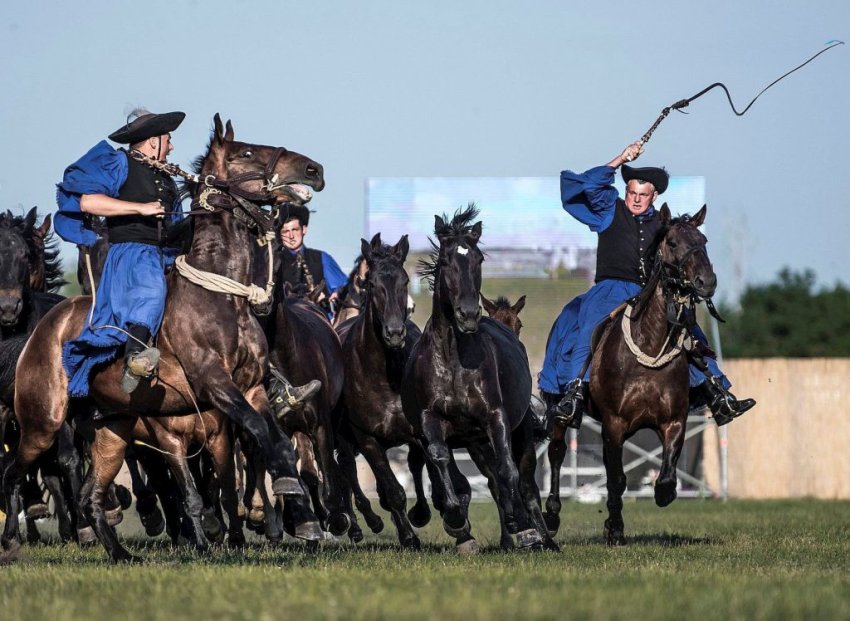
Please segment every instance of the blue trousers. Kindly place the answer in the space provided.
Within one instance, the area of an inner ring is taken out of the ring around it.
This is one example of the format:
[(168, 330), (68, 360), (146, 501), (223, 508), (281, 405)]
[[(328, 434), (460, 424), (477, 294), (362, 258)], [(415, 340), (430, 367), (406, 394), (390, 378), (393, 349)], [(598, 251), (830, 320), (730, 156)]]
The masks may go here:
[(69, 394), (73, 397), (83, 397), (89, 394), (89, 377), (94, 367), (113, 360), (119, 356), (128, 337), (121, 331), (101, 326), (116, 326), (126, 330), (130, 324), (145, 326), (154, 336), (158, 331), (163, 317), (166, 295), (165, 267), (170, 262), (158, 247), (140, 243), (119, 243), (110, 246), (97, 291), (96, 303), (90, 324), (86, 324), (78, 338), (65, 343), (63, 350), (63, 365), (69, 380)]

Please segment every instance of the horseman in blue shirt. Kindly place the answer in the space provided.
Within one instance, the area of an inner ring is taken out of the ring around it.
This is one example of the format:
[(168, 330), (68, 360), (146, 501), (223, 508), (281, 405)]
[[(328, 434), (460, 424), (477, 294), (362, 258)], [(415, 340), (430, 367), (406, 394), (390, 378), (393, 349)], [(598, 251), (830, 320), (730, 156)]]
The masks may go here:
[[(159, 114), (137, 109), (132, 115), (136, 118), (109, 135), (109, 139), (130, 148), (116, 150), (103, 140), (67, 169), (57, 191), (58, 212), (54, 220), (55, 231), (65, 240), (83, 246), (91, 246), (98, 240), (92, 226), (92, 217), (105, 217), (110, 245), (96, 293), (96, 301), (88, 322), (77, 339), (64, 343), (63, 364), (69, 379), (69, 394), (73, 397), (88, 396), (90, 372), (97, 366), (113, 360), (123, 352), (125, 367), (120, 386), (125, 393), (132, 393), (142, 380), (151, 378), (159, 362), (160, 352), (151, 342), (161, 325), (166, 299), (165, 269), (172, 265), (182, 243), (190, 234), (190, 221), (183, 218), (178, 188), (169, 175), (145, 162), (145, 158), (165, 162), (173, 149), (170, 132), (176, 130), (186, 116), (182, 111)], [(283, 392), (290, 407), (296, 407), (317, 391), (316, 386), (294, 387), (281, 379)]]
[[(566, 305), (550, 332), (542, 371), (539, 376), (539, 388), (547, 403), (552, 403), (549, 414), (557, 424), (579, 429), (588, 393), (589, 365), (585, 369), (590, 353), (593, 330), (606, 316), (641, 290), (651, 269), (655, 247), (651, 246), (662, 225), (653, 203), (667, 188), (669, 176), (662, 168), (633, 168), (624, 164), (637, 158), (643, 151), (643, 145), (637, 141), (606, 165), (593, 168), (581, 174), (566, 170), (561, 173), (562, 208), (599, 235), (595, 286)], [(690, 381), (693, 395), (709, 406), (718, 425), (724, 425), (753, 407), (756, 402), (751, 399), (737, 400), (728, 390), (730, 383), (720, 371), (715, 360), (701, 355), (697, 346), (691, 356)], [(615, 171), (621, 167), (626, 189), (625, 201), (613, 186)], [(704, 346), (707, 342), (701, 330), (695, 326), (692, 336)]]
[(305, 283), (311, 289), (324, 281), (324, 289), (319, 298), (319, 304), (328, 309), (337, 299), (340, 291), (347, 282), (347, 276), (332, 257), (325, 251), (308, 248), (304, 245), (304, 239), (307, 233), (310, 211), (304, 206), (288, 206), (283, 209), (282, 219), (283, 223), (280, 230), (281, 252), (280, 280), (294, 286)]

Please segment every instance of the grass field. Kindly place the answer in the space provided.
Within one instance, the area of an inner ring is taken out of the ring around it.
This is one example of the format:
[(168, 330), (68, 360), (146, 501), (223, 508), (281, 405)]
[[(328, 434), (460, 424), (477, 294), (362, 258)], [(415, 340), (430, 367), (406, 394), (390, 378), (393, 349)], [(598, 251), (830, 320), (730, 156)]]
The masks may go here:
[[(559, 537), (563, 553), (500, 552), (494, 548), (498, 535), (495, 508), (487, 503), (473, 506), (472, 524), (486, 550), (476, 557), (457, 557), (436, 522), (421, 531), (426, 550), (416, 553), (397, 551), (391, 529), (357, 547), (329, 541), (314, 558), (303, 554), (297, 544), (269, 547), (257, 542), (242, 552), (219, 549), (203, 559), (188, 549), (174, 550), (161, 541), (150, 543), (129, 537), (129, 546), (149, 559), (145, 566), (107, 566), (102, 548), (81, 550), (74, 546), (46, 545), (27, 548), (27, 560), (0, 568), (0, 609), (3, 619), (462, 619), (700, 619), (850, 619), (850, 502), (786, 501), (754, 502), (678, 501), (663, 511), (649, 502), (627, 502), (625, 516), (630, 546), (608, 550), (600, 539), (604, 505), (564, 504), (565, 524)], [(129, 518), (120, 528), (126, 533), (139, 526)]]

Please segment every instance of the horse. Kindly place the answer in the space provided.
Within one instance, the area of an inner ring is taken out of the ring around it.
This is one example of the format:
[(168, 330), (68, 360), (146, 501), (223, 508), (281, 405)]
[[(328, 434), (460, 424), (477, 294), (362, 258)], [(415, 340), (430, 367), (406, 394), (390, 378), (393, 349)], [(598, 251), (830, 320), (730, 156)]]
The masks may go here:
[(368, 268), (366, 261), (361, 254), (355, 261), (355, 266), (349, 274), (347, 281), (340, 291), (339, 296), (339, 303), (333, 319), (333, 327), (336, 329), (348, 320), (360, 314), (364, 298), (364, 285)]
[(499, 296), (495, 301), (491, 301), (482, 294), (481, 297), (482, 306), (487, 312), (489, 316), (503, 324), (514, 332), (518, 338), (523, 325), (519, 318), (519, 314), (525, 306), (526, 296), (522, 295), (513, 306), (505, 296)]
[[(689, 401), (688, 358), (688, 328), (694, 317), (694, 304), (700, 300), (712, 298), (717, 281), (706, 250), (706, 237), (697, 229), (704, 221), (707, 209), (704, 205), (695, 215), (672, 218), (668, 207), (665, 203), (659, 212), (663, 226), (658, 235), (658, 248), (654, 265), (646, 284), (638, 295), (614, 316), (605, 320), (595, 331), (591, 362), (589, 414), (602, 424), (603, 456), (606, 474), (608, 516), (604, 524), (604, 535), (609, 546), (625, 545), (622, 495), (627, 488), (622, 459), (624, 442), (640, 429), (648, 428), (656, 432), (662, 444), (662, 464), (655, 485), (655, 502), (660, 508), (669, 505), (677, 496), (676, 466), (684, 442)], [(561, 464), (552, 463), (553, 479)]]
[[(15, 370), (18, 359), (29, 337), (39, 320), (63, 298), (56, 293), (65, 283), (57, 243), (50, 231), (52, 217), (47, 214), (40, 226), (36, 226), (37, 208), (32, 208), (25, 216), (17, 217), (8, 211), (0, 216), (0, 320), (0, 450), (7, 443), (14, 444), (17, 438), (7, 437), (7, 427), (14, 417)], [(61, 429), (58, 446), (38, 461), (27, 475), (26, 502), (27, 540), (33, 542), (40, 539), (34, 518), (48, 515), (48, 507), (42, 500), (36, 477), (36, 470), (41, 470), (43, 480), (54, 500), (54, 511), (58, 521), (60, 538), (64, 541), (74, 540), (77, 513), (75, 492), (82, 483), (79, 456), (73, 442), (73, 432), (67, 425)], [(5, 463), (5, 456), (0, 465)]]
[(432, 255), (421, 263), (420, 273), (430, 279), (433, 292), (431, 315), (406, 364), (402, 386), (402, 406), (437, 475), (432, 477), (436, 506), (440, 510), (445, 531), (455, 539), (459, 553), (472, 552), (478, 549), (467, 517), (471, 492), (468, 482), (453, 464), (451, 448), (466, 448), (480, 470), (490, 480), (503, 526), (520, 547), (556, 547), (544, 525), (534, 475), (536, 464), (531, 421), (527, 414), (531, 392), (531, 379), (526, 351), (513, 332), (490, 317), (482, 318), (479, 304), (483, 253), (478, 247), (483, 223), (473, 222), (479, 212), (473, 203), (465, 209), (457, 211), (452, 219), (435, 215), (435, 234), (439, 243), (432, 243)]
[[(421, 543), (412, 526), (424, 526), (430, 519), (430, 510), (421, 488), (422, 448), (402, 410), (400, 390), (405, 366), (414, 345), (420, 336), (420, 330), (409, 317), (407, 288), (409, 279), (403, 265), (410, 248), (406, 234), (393, 246), (383, 244), (379, 232), (369, 242), (361, 239), (361, 252), (368, 266), (362, 312), (347, 325), (343, 342), (345, 365), (344, 401), (345, 405), (345, 435), (352, 438), (356, 447), (368, 462), (375, 476), (381, 506), (391, 512), (400, 543), (404, 548), (421, 549)], [(406, 444), (415, 463), (411, 469), (417, 479), (417, 503), (406, 513), (406, 495), (390, 466), (386, 453), (388, 449)]]
[[(270, 407), (262, 381), (267, 369), (267, 342), (250, 311), (248, 298), (199, 286), (175, 269), (168, 277), (168, 294), (158, 345), (162, 353), (156, 382), (144, 382), (129, 396), (120, 391), (121, 360), (106, 365), (92, 375), (90, 396), (102, 411), (125, 415), (119, 418), (108, 416), (96, 431), (91, 467), (81, 494), (87, 518), (114, 563), (139, 561), (123, 547), (105, 521), (102, 507), (105, 491), (123, 463), (123, 456), (138, 416), (176, 416), (215, 409), (223, 413), (257, 442), (273, 480), (273, 493), (286, 497), (295, 514), (296, 536), (312, 542), (321, 538), (321, 529), (305, 501), (291, 444), (270, 422)], [(217, 113), (207, 153), (198, 163), (199, 180), (195, 193), (196, 215), (193, 242), (184, 262), (196, 270), (226, 277), (234, 284), (250, 282), (252, 230), (264, 235), (271, 230), (271, 219), (261, 206), (287, 201), (302, 205), (312, 197), (308, 188), (320, 191), (325, 186), (322, 166), (305, 156), (285, 149), (236, 141), (230, 120), (225, 127)], [(82, 296), (61, 302), (39, 323), (19, 360), (15, 407), (21, 426), (21, 438), (16, 454), (4, 473), (4, 491), (10, 511), (2, 537), (3, 548), (10, 552), (17, 546), (17, 494), (23, 472), (51, 443), (68, 414), (68, 379), (62, 365), (62, 344), (80, 333), (89, 309), (90, 298)]]

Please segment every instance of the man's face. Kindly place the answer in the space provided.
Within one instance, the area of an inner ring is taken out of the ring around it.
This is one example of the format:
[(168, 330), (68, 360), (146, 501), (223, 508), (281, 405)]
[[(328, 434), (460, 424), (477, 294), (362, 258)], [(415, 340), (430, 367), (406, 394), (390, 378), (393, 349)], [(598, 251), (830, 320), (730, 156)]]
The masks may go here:
[(657, 198), (658, 194), (655, 189), (652, 183), (642, 182), (633, 179), (628, 182), (626, 193), (625, 203), (631, 214), (636, 216), (645, 213)]
[(161, 161), (166, 161), (169, 154), (173, 151), (174, 147), (171, 141), (171, 133), (150, 139), (152, 143), (152, 148), (156, 156), (158, 156)]
[(280, 235), (282, 244), (289, 250), (298, 250), (302, 246), (304, 237), (307, 230), (307, 226), (302, 226), (299, 220), (293, 219), (288, 221), (282, 226)]

